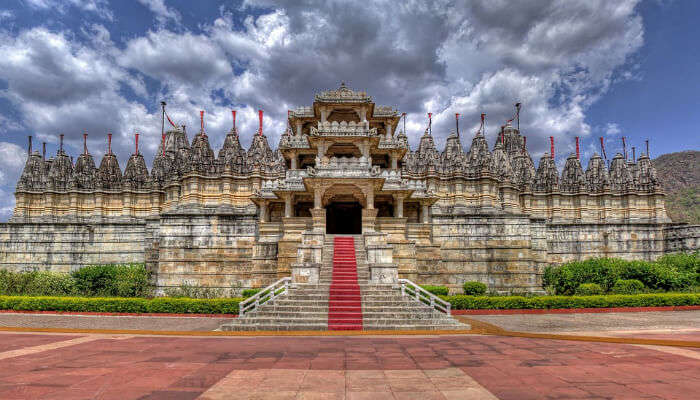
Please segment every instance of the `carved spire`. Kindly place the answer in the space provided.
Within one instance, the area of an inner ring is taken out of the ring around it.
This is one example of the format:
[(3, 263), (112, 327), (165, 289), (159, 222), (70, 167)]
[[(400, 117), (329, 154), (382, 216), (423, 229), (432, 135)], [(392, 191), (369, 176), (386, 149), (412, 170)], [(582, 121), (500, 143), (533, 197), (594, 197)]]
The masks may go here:
[(123, 181), (122, 174), (117, 157), (111, 152), (111, 132), (108, 136), (108, 152), (104, 155), (97, 172), (97, 187), (108, 190), (121, 189)]
[(571, 154), (567, 159), (562, 174), (560, 187), (562, 192), (569, 193), (578, 193), (586, 190), (586, 180), (579, 160), (575, 154)]
[(248, 172), (246, 150), (241, 146), (235, 124), (235, 117), (236, 111), (232, 111), (233, 117), (233, 126), (226, 136), (222, 148), (219, 152), (218, 157), (219, 168), (221, 172), (241, 175)]
[(83, 153), (78, 156), (72, 177), (71, 183), (70, 187), (80, 190), (91, 190), (95, 189), (97, 177), (97, 169), (94, 160), (87, 147), (87, 133), (83, 133), (84, 145)]
[(70, 158), (63, 149), (63, 133), (60, 136), (60, 145), (55, 158), (50, 163), (48, 174), (49, 187), (53, 190), (64, 191), (68, 189), (69, 187), (73, 172), (73, 166)]
[(632, 177), (628, 168), (627, 163), (622, 154), (617, 153), (612, 161), (609, 174), (610, 176), (610, 189), (614, 192), (622, 193), (632, 189), (633, 181)]
[(44, 161), (42, 155), (37, 151), (32, 151), (31, 140), (32, 136), (29, 136), (29, 146), (28, 157), (21, 175), (16, 186), (16, 190), (20, 191), (24, 190), (29, 191), (35, 191), (44, 190), (46, 181)]
[(609, 175), (604, 160), (596, 152), (589, 161), (585, 174), (585, 177), (589, 191), (593, 193), (600, 193), (609, 190)]
[(440, 161), (440, 155), (436, 148), (432, 135), (430, 133), (429, 129), (427, 129), (421, 138), (418, 150), (415, 154), (416, 172), (420, 174), (431, 173), (436, 173), (441, 170)]
[(553, 159), (550, 154), (546, 153), (541, 157), (535, 177), (535, 185), (534, 187), (535, 191), (548, 193), (558, 191), (559, 187), (559, 176)]
[(273, 153), (265, 135), (257, 134), (254, 137), (246, 156), (247, 158), (246, 163), (251, 172), (262, 173), (270, 169), (270, 167), (273, 161)]
[(203, 115), (204, 111), (200, 111), (202, 119), (200, 132), (194, 137), (189, 155), (188, 163), (192, 171), (194, 171), (199, 174), (208, 175), (212, 175), (216, 173), (217, 169), (216, 161), (214, 153), (211, 148), (206, 134), (204, 130)]
[(661, 186), (654, 167), (650, 159), (646, 154), (642, 154), (637, 162), (638, 180), (638, 190), (645, 192), (652, 193), (660, 190)]
[(472, 140), (472, 143), (467, 156), (469, 164), (470, 171), (477, 176), (481, 175), (483, 173), (490, 173), (493, 169), (493, 160), (492, 155), (489, 151), (487, 142), (483, 134), (478, 133)]
[(444, 151), (441, 155), (441, 160), (440, 162), (443, 174), (448, 175), (463, 172), (467, 162), (466, 155), (463, 149), (459, 136), (453, 131), (447, 139)]
[(139, 134), (135, 133), (135, 153), (131, 155), (126, 165), (123, 180), (125, 187), (133, 189), (142, 189), (151, 187), (151, 182), (146, 164), (143, 156), (139, 153), (138, 144)]
[(502, 142), (497, 142), (494, 148), (492, 155), (493, 160), (492, 171), (492, 175), (505, 182), (514, 182), (515, 178), (515, 175), (508, 157), (506, 153)]

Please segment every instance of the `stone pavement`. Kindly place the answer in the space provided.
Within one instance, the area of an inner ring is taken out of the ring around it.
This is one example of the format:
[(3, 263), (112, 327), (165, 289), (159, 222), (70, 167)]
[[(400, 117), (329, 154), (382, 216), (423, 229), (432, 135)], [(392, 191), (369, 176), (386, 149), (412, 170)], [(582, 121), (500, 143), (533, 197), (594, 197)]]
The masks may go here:
[[(179, 337), (82, 334), (78, 335), (1, 332), (0, 337), (0, 399), (383, 399), (554, 399), (575, 398), (598, 399), (694, 399), (700, 391), (700, 357), (694, 357), (696, 349), (643, 347), (634, 345), (475, 335), (406, 337), (393, 336), (333, 337)], [(657, 334), (672, 339), (673, 333)]]
[(95, 315), (55, 314), (9, 313), (0, 313), (0, 327), (54, 328), (59, 329), (92, 329), (115, 330), (139, 330), (162, 331), (212, 331), (217, 329), (224, 323), (231, 321), (231, 318), (206, 317), (162, 316), (117, 316)]

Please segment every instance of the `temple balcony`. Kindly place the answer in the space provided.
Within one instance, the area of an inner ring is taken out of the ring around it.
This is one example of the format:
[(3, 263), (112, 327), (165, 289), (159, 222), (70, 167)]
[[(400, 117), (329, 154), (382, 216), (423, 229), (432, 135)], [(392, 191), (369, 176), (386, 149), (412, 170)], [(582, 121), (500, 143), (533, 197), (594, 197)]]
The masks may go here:
[(281, 150), (294, 149), (311, 149), (307, 135), (295, 135), (283, 134), (280, 140), (279, 147)]
[(348, 122), (344, 121), (340, 122), (334, 121), (327, 121), (325, 122), (319, 121), (317, 127), (310, 127), (310, 135), (320, 137), (370, 137), (377, 136), (377, 128), (369, 128), (369, 122), (356, 122), (352, 121)]

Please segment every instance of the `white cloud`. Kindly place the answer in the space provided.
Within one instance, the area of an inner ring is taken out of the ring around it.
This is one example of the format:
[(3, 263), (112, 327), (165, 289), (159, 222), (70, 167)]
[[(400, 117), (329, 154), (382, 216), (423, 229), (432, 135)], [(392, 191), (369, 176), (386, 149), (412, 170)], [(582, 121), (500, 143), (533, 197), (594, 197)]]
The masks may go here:
[(617, 123), (607, 123), (605, 126), (604, 130), (606, 135), (611, 135), (609, 136), (617, 135), (621, 133), (621, 129)]
[(93, 13), (104, 19), (111, 21), (115, 18), (112, 12), (109, 8), (106, 0), (25, 0), (29, 6), (35, 9), (55, 10), (61, 14), (65, 14), (71, 6), (80, 10)]
[(180, 13), (173, 9), (166, 6), (164, 0), (137, 0), (142, 4), (146, 6), (150, 10), (154, 13), (159, 24), (164, 25), (166, 22), (171, 21), (176, 24), (180, 24), (181, 20), (181, 16)]

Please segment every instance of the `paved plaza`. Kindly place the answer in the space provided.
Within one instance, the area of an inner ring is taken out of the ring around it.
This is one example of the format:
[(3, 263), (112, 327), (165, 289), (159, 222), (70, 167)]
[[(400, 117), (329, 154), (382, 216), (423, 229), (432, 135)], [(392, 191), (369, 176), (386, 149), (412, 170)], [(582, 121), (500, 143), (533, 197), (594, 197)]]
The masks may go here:
[[(700, 391), (700, 349), (694, 348), (477, 335), (431, 336), (190, 337), (175, 336), (0, 332), (0, 399), (390, 399), (694, 399)], [(645, 337), (688, 341), (698, 346), (700, 330), (686, 326), (678, 329), (651, 329), (633, 334), (619, 326), (617, 330), (604, 331), (610, 336)], [(692, 322), (697, 312), (664, 313), (666, 320), (677, 318)], [(634, 313), (642, 319), (650, 314)]]

